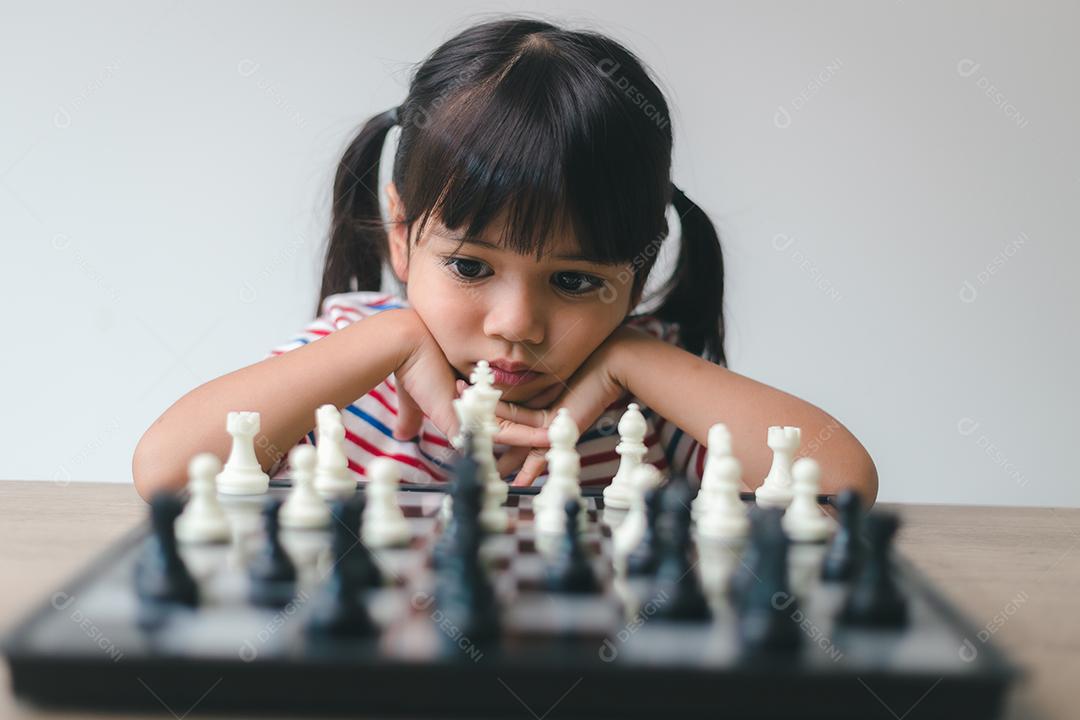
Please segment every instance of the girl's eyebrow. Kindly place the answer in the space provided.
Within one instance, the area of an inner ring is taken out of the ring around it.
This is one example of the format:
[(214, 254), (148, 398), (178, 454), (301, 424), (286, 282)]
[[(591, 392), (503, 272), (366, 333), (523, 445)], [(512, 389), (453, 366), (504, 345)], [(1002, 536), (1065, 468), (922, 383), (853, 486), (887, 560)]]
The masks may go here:
[[(488, 241), (478, 238), (472, 238), (464, 237), (459, 234), (453, 235), (444, 235), (443, 237), (451, 242), (462, 243), (469, 245), (474, 245), (497, 251), (503, 251), (504, 249), (497, 245)], [(594, 259), (581, 254), (561, 254), (553, 257), (560, 260), (584, 262), (596, 265), (605, 266), (609, 264), (598, 262)]]

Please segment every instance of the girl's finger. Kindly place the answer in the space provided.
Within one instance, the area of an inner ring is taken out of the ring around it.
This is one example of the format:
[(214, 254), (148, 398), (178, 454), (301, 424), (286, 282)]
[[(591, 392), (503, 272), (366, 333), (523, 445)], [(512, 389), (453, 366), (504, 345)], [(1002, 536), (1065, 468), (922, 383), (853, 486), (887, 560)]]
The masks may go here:
[(499, 458), (496, 463), (496, 468), (500, 477), (505, 477), (521, 467), (521, 466), (532, 448), (525, 446), (519, 447), (512, 447), (506, 450)]
[(393, 432), (393, 437), (398, 440), (408, 440), (416, 436), (422, 425), (423, 413), (406, 389), (399, 382), (398, 391), (399, 408)]
[(527, 457), (521, 469), (513, 481), (511, 485), (520, 486), (531, 486), (539, 476), (544, 473), (546, 466), (546, 459), (543, 453), (534, 449)]
[(548, 409), (532, 409), (517, 404), (504, 401), (498, 401), (495, 411), (496, 417), (505, 419), (515, 423), (527, 425), (538, 428), (546, 428), (552, 416)]
[(550, 444), (547, 429), (518, 424), (505, 419), (498, 419), (498, 428), (493, 438), (493, 443), (517, 446), (524, 446), (532, 448), (547, 448)]

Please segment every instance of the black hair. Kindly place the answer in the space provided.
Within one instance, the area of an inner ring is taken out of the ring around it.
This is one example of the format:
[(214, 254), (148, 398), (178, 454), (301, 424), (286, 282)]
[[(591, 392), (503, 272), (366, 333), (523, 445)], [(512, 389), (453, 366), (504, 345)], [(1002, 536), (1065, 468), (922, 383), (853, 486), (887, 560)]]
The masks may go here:
[(379, 210), (379, 161), (385, 136), (395, 123), (402, 127), (391, 175), (404, 205), (410, 238), (420, 237), (429, 218), (437, 217), (447, 228), (477, 237), (504, 210), (507, 216), (500, 245), (509, 250), (542, 256), (559, 228), (571, 228), (583, 254), (598, 263), (630, 263), (634, 297), (639, 297), (669, 230), (665, 212), (670, 203), (680, 216), (682, 242), (673, 276), (656, 294), (660, 304), (650, 314), (679, 324), (681, 342), (689, 351), (724, 365), (723, 260), (718, 235), (708, 216), (671, 182), (672, 132), (667, 102), (639, 59), (620, 44), (598, 33), (567, 30), (534, 18), (508, 18), (472, 26), (445, 42), (417, 67), (402, 105), (368, 119), (348, 146), (337, 168), (333, 190), (332, 219), (319, 302), (332, 294), (354, 290), (381, 290), (382, 265), (388, 256), (388, 237)]

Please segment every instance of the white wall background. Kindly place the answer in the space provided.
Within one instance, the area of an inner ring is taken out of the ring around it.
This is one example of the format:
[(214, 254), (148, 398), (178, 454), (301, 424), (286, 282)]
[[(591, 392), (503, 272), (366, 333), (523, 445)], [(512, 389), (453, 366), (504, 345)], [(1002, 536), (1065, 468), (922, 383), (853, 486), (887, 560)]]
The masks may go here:
[(0, 216), (3, 347), (0, 478), (130, 482), (130, 457), (142, 432), (162, 410), (195, 385), (255, 361), (311, 318), (334, 164), (358, 123), (403, 99), (411, 64), (484, 12), (534, 11), (608, 32), (637, 51), (658, 75), (674, 109), (677, 183), (710, 212), (722, 233), (727, 265), (731, 368), (800, 395), (832, 412), (864, 441), (880, 467), (882, 500), (996, 504), (1080, 505), (1074, 453), (1080, 366), (1077, 213), (1080, 188), (1078, 6), (1074, 3), (907, 2), (460, 3), (214, 3), (208, 2), (4, 3), (0, 25)]

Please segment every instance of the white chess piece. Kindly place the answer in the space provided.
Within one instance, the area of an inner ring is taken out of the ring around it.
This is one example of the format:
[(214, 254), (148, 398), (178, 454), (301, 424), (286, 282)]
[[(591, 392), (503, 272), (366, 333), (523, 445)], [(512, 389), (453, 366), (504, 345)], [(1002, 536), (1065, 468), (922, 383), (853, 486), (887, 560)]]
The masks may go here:
[(715, 482), (716, 473), (715, 466), (717, 461), (724, 457), (732, 455), (732, 441), (730, 432), (724, 423), (716, 423), (709, 428), (707, 440), (706, 460), (698, 493), (691, 504), (692, 516), (695, 520), (705, 513), (713, 496), (712, 487)]
[(647, 451), (644, 441), (647, 430), (647, 423), (637, 403), (630, 403), (620, 419), (618, 426), (620, 440), (615, 450), (621, 459), (617, 472), (603, 492), (604, 506), (623, 510), (629, 508), (634, 491), (629, 480), (636, 468), (640, 466)]
[(616, 568), (620, 573), (625, 567), (626, 559), (641, 542), (647, 529), (647, 517), (645, 499), (645, 494), (651, 489), (658, 487), (662, 477), (660, 471), (651, 464), (641, 464), (635, 470), (629, 481), (631, 493), (629, 511), (624, 521), (613, 531), (612, 542), (613, 556)]
[(348, 460), (344, 450), (345, 431), (339, 410), (333, 405), (324, 405), (317, 409), (317, 463), (314, 484), (320, 495), (327, 498), (346, 497), (352, 495), (356, 489), (356, 482), (348, 466)]
[(397, 501), (397, 492), (400, 481), (400, 473), (396, 461), (389, 458), (380, 457), (371, 461), (367, 468), (368, 481), (365, 493), (366, 497), (362, 525), (362, 533), (364, 544), (374, 548), (390, 547), (406, 544), (411, 538), (408, 523)]
[(792, 469), (794, 485), (794, 497), (781, 520), (784, 531), (793, 542), (822, 542), (830, 535), (831, 524), (818, 505), (817, 496), (820, 489), (820, 465), (814, 460), (805, 456), (795, 462)]
[[(567, 491), (580, 498), (580, 458), (576, 450), (576, 444), (580, 434), (576, 424), (566, 408), (559, 408), (547, 431), (550, 447), (545, 456), (548, 463), (548, 477), (533, 501), (532, 506), (535, 514), (552, 504), (564, 511)], [(564, 471), (556, 473), (553, 468), (557, 465)], [(576, 462), (577, 468), (576, 472), (572, 468)], [(570, 487), (567, 480), (575, 486)]]
[(177, 540), (184, 543), (203, 543), (226, 542), (231, 538), (230, 526), (225, 513), (217, 497), (215, 477), (221, 470), (222, 466), (218, 457), (211, 453), (201, 453), (194, 456), (189, 463), (188, 469), (189, 483), (189, 499), (176, 521), (175, 527)]
[[(504, 532), (509, 524), (508, 514), (503, 506), (509, 493), (509, 487), (498, 474), (493, 448), (493, 437), (498, 428), (495, 409), (503, 391), (494, 388), (494, 374), (485, 360), (480, 360), (469, 377), (471, 385), (462, 392), (461, 397), (453, 400), (453, 406), (458, 417), (461, 431), (453, 440), (454, 447), (463, 447), (465, 433), (471, 433), (473, 456), (479, 466), (479, 472), (484, 481), (484, 495), (479, 519), (482, 527), (489, 532)], [(449, 495), (443, 512), (449, 512)]]
[(799, 427), (781, 426), (773, 426), (768, 429), (767, 444), (774, 454), (771, 467), (763, 483), (755, 493), (758, 505), (785, 508), (792, 500), (792, 481), (791, 470), (793, 455), (800, 446), (801, 434)]
[(248, 411), (246, 412), (229, 412), (227, 418), (227, 431), (233, 436), (230, 454), (224, 467), (217, 477), (217, 488), (220, 493), (238, 495), (251, 495), (265, 493), (269, 486), (269, 477), (262, 469), (256, 457), (254, 446), (254, 437), (262, 427), (259, 412)]
[(314, 472), (317, 459), (315, 449), (309, 445), (298, 445), (290, 451), (288, 458), (292, 471), (293, 488), (279, 511), (279, 521), (282, 528), (299, 529), (314, 529), (328, 526), (331, 516), (327, 505), (314, 488)]
[(749, 526), (746, 509), (743, 505), (739, 492), (742, 471), (741, 464), (735, 457), (728, 455), (720, 457), (713, 461), (712, 480), (708, 489), (709, 498), (697, 520), (697, 531), (700, 537), (725, 541), (736, 541), (746, 537)]
[(543, 488), (548, 490), (547, 501), (538, 508), (534, 507), (534, 523), (538, 532), (548, 535), (562, 535), (566, 529), (566, 502), (574, 499), (581, 509), (577, 516), (577, 533), (584, 532), (587, 526), (586, 508), (579, 484), (580, 468), (580, 459), (576, 453), (556, 453), (549, 461), (549, 472), (548, 479)]

